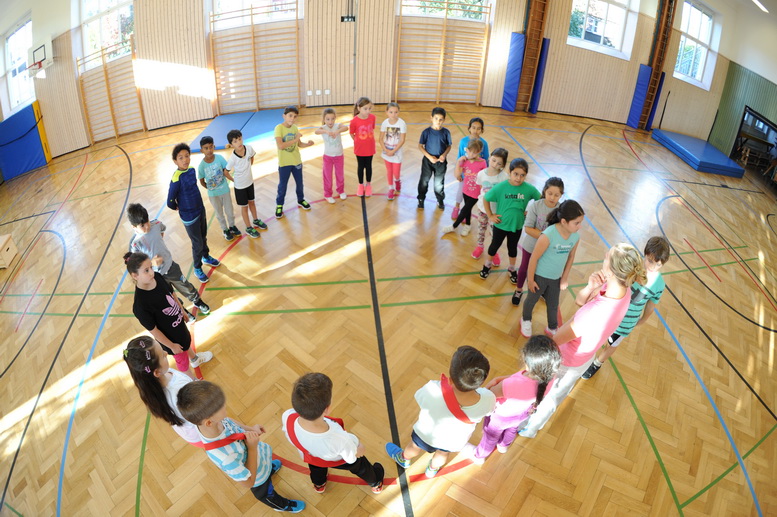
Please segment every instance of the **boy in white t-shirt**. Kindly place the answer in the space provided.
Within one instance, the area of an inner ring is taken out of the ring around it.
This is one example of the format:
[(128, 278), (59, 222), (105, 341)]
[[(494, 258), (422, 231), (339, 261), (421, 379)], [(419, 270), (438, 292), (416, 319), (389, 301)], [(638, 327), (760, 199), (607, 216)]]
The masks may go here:
[(482, 386), (490, 371), (489, 361), (481, 352), (470, 346), (462, 346), (454, 353), (450, 367), (450, 380), (443, 375), (439, 381), (431, 380), (415, 393), (415, 398), (421, 409), (411, 435), (412, 442), (403, 449), (392, 443), (386, 443), (387, 454), (403, 468), (408, 468), (413, 458), (424, 452), (432, 452), (433, 456), (424, 474), (429, 478), (434, 477), (447, 461), (449, 452), (458, 452), (464, 448), (479, 422), (494, 409), (496, 402), (495, 394)]
[(364, 454), (364, 447), (356, 436), (345, 431), (342, 420), (325, 416), (331, 407), (333, 381), (324, 373), (306, 373), (295, 382), (292, 393), (292, 409), (287, 410), (282, 417), (283, 429), (288, 439), (300, 452), (310, 471), (310, 478), (317, 493), (322, 493), (326, 490), (328, 468), (347, 470), (356, 475), (370, 485), (374, 493), (380, 493), (383, 489), (384, 467), (379, 463), (371, 464)]
[[(258, 230), (267, 230), (267, 226), (258, 216), (254, 200), (255, 192), (251, 167), (256, 153), (250, 145), (244, 145), (242, 133), (238, 130), (232, 130), (228, 132), (227, 139), (234, 150), (228, 159), (225, 172), (233, 177), (236, 202), (240, 208), (243, 220), (246, 226), (246, 233), (253, 238), (259, 238)], [(249, 217), (249, 210), (253, 219), (253, 223)]]

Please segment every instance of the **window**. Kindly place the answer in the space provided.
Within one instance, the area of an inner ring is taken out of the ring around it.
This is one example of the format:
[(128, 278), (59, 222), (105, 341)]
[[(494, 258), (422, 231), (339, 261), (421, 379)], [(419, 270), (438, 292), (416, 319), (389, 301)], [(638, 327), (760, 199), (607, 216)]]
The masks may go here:
[[(84, 52), (84, 57), (100, 52), (101, 49), (110, 47), (106, 57), (112, 59), (128, 54), (131, 50), (129, 43), (131, 36), (134, 32), (134, 16), (132, 2), (116, 0), (82, 0), (82, 28)], [(99, 64), (101, 60), (95, 59), (90, 61), (90, 68)]]
[(485, 0), (451, 0), (447, 1), (443, 0), (438, 1), (418, 0), (405, 0), (401, 2), (402, 14), (410, 16), (422, 16), (445, 17), (447, 11), (447, 17), (469, 20), (487, 22), (487, 9), (485, 9), (489, 2)]
[(27, 72), (27, 65), (28, 51), (32, 45), (32, 31), (31, 20), (16, 26), (6, 38), (6, 77), (8, 86), (9, 100), (11, 110), (35, 98), (35, 92), (33, 80)]
[(697, 3), (685, 1), (682, 8), (681, 35), (677, 58), (675, 66), (675, 76), (684, 76), (700, 83), (704, 83), (705, 68), (708, 64), (708, 58), (712, 34), (714, 16), (711, 11)]
[(567, 43), (571, 45), (600, 52), (625, 59), (629, 59), (636, 29), (638, 4), (637, 0), (573, 0)]
[(298, 19), (297, 12), (302, 10), (302, 2), (293, 0), (214, 0), (214, 30), (220, 30), (260, 23)]

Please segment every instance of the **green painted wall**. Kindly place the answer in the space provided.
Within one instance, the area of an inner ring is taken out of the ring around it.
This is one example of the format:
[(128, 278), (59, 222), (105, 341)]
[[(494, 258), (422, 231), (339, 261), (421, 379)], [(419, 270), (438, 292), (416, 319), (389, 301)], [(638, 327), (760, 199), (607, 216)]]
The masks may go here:
[(773, 122), (777, 122), (777, 85), (732, 61), (729, 66), (728, 73), (720, 101), (718, 115), (711, 132), (709, 142), (727, 155), (731, 152), (746, 105), (758, 112)]

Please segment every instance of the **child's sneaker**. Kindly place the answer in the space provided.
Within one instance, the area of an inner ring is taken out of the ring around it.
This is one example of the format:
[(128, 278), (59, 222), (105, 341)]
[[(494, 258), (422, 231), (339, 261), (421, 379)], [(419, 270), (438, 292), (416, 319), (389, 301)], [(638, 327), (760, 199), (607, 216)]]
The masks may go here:
[(372, 492), (376, 494), (381, 493), (384, 486), (383, 481), (385, 472), (383, 466), (379, 463), (376, 462), (374, 465), (374, 468), (376, 472), (376, 476), (379, 480), (379, 484), (375, 486), (371, 486)]
[(557, 332), (557, 329), (551, 329), (548, 327), (546, 327), (545, 330), (545, 334), (549, 337), (553, 338)]
[(332, 197), (325, 197), (325, 200), (330, 204), (334, 204), (335, 202), (334, 198)]
[(437, 205), (438, 210), (443, 211), (445, 210), (445, 207), (444, 203), (440, 201)]
[(263, 231), (268, 229), (268, 227), (266, 223), (265, 223), (260, 219), (254, 219), (253, 222), (253, 226)]
[(489, 278), (488, 277), (490, 273), (491, 267), (487, 266), (484, 265), (480, 273), (480, 277), (483, 279)]
[(424, 201), (420, 200), (418, 202), (417, 209), (420, 210), (424, 210)]
[(213, 257), (209, 255), (206, 256), (201, 259), (203, 263), (215, 268), (220, 266), (221, 262)]
[(276, 219), (280, 219), (284, 217), (283, 206), (284, 205), (278, 205), (276, 206), (275, 215)]
[(395, 444), (390, 442), (385, 445), (385, 449), (388, 455), (399, 465), (405, 469), (409, 468), (411, 464), (411, 461), (403, 457), (403, 449)]
[(357, 188), (357, 194), (356, 192), (357, 197), (363, 197), (365, 189), (363, 184), (359, 184), (359, 185)]
[(517, 306), (519, 306), (523, 293), (524, 292), (520, 289), (516, 289), (512, 297), (512, 305)]
[(271, 461), (272, 468), (271, 472), (271, 476), (273, 475), (280, 470), (282, 466), (282, 462), (279, 460), (275, 459)]
[(455, 228), (451, 225), (446, 225), (442, 230), (443, 234), (447, 234), (450, 233), (455, 232)]
[(261, 236), (260, 235), (256, 228), (251, 227), (247, 227), (249, 228), (246, 228), (246, 233), (252, 238), (258, 238)]
[(300, 500), (289, 499), (289, 502), (287, 506), (283, 508), (276, 508), (273, 510), (280, 512), (299, 513), (303, 511), (306, 506), (304, 502)]
[(325, 482), (321, 485), (319, 485), (313, 484), (314, 491), (317, 493), (322, 494), (326, 491), (327, 482)]
[(194, 268), (193, 271), (198, 280), (202, 283), (206, 283), (209, 281), (209, 277), (205, 274), (201, 268)]
[(531, 337), (532, 329), (532, 324), (531, 320), (526, 321), (522, 319), (520, 321), (521, 332), (520, 330), (522, 336), (526, 338), (530, 338)]
[(601, 367), (602, 366), (597, 366), (596, 364), (592, 363), (587, 370), (583, 373), (581, 377), (584, 379), (589, 379), (595, 375)]
[(459, 214), (459, 212), (460, 210), (458, 205), (455, 205), (452, 212), (451, 217), (452, 220), (456, 220)]
[(371, 183), (367, 183), (365, 187), (365, 197), (371, 197), (372, 193)]
[(297, 202), (298, 206), (307, 211), (311, 210), (312, 207), (311, 206), (307, 201), (303, 199), (303, 200)]
[(479, 458), (475, 456), (475, 452), (477, 448), (476, 446), (468, 442), (461, 451), (464, 456), (471, 460), (473, 464), (481, 465), (485, 462), (485, 458)]
[(204, 352), (200, 352), (196, 354), (194, 359), (190, 359), (190, 364), (193, 368), (197, 368), (202, 364), (207, 362), (211, 360), (213, 356), (212, 352), (206, 351)]
[(496, 447), (496, 450), (501, 453), (504, 454), (508, 451), (508, 447), (503, 445), (499, 445), (499, 443)]
[(347, 198), (347, 194), (344, 192), (339, 194), (341, 195), (339, 196), (341, 200), (346, 200)]
[(398, 193), (401, 191), (401, 181), (400, 179), (396, 179), (395, 182), (395, 192)]
[(200, 300), (194, 303), (194, 305), (202, 315), (207, 315), (210, 313), (210, 308), (201, 298)]
[(394, 199), (395, 194), (395, 190), (393, 189), (389, 189), (387, 196), (387, 198), (389, 201), (393, 201)]
[(225, 239), (225, 240), (230, 241), (234, 239), (234, 235), (232, 233), (229, 229), (224, 229), (223, 231), (223, 235)]
[(498, 253), (496, 253), (493, 258), (493, 262), (494, 266), (500, 266), (501, 262), (501, 260)]
[(471, 226), (469, 225), (464, 224), (463, 226), (462, 224), (461, 236), (467, 236), (470, 232)]
[(238, 238), (242, 236), (242, 234), (236, 226), (233, 226), (229, 228), (229, 230), (232, 234), (234, 237), (238, 237)]
[(439, 471), (442, 467), (435, 469), (431, 466), (431, 462), (430, 462), (427, 467), (425, 471), (425, 476), (428, 478), (434, 478)]
[(477, 246), (473, 251), (471, 255), (473, 259), (479, 259), (481, 256), (484, 250), (483, 246)]
[(508, 270), (508, 271), (510, 278), (510, 283), (512, 283), (514, 285), (518, 284), (517, 283), (517, 271), (513, 270)]
[(185, 309), (184, 310), (185, 314), (187, 318), (187, 323), (192, 324), (196, 322), (196, 318), (192, 313)]

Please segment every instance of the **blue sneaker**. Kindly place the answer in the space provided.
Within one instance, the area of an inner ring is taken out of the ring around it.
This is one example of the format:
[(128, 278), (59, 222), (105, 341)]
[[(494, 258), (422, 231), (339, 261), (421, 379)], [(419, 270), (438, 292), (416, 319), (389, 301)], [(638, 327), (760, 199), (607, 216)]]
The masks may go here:
[(287, 506), (283, 508), (274, 508), (274, 510), (280, 512), (299, 513), (303, 511), (306, 506), (303, 501), (297, 500), (289, 499), (289, 502)]
[(195, 275), (200, 282), (202, 283), (206, 283), (209, 281), (209, 277), (205, 274), (201, 268), (194, 268), (193, 270)]
[(395, 444), (390, 442), (385, 445), (385, 449), (388, 455), (398, 464), (405, 469), (409, 468), (411, 464), (411, 461), (403, 457), (403, 449)]
[(276, 459), (277, 460), (272, 460), (271, 465), (272, 463), (272, 468), (271, 475), (273, 475), (277, 472), (282, 468), (282, 464), (281, 461)]
[(220, 261), (209, 255), (206, 256), (201, 259), (203, 263), (212, 267), (218, 267), (221, 265)]

